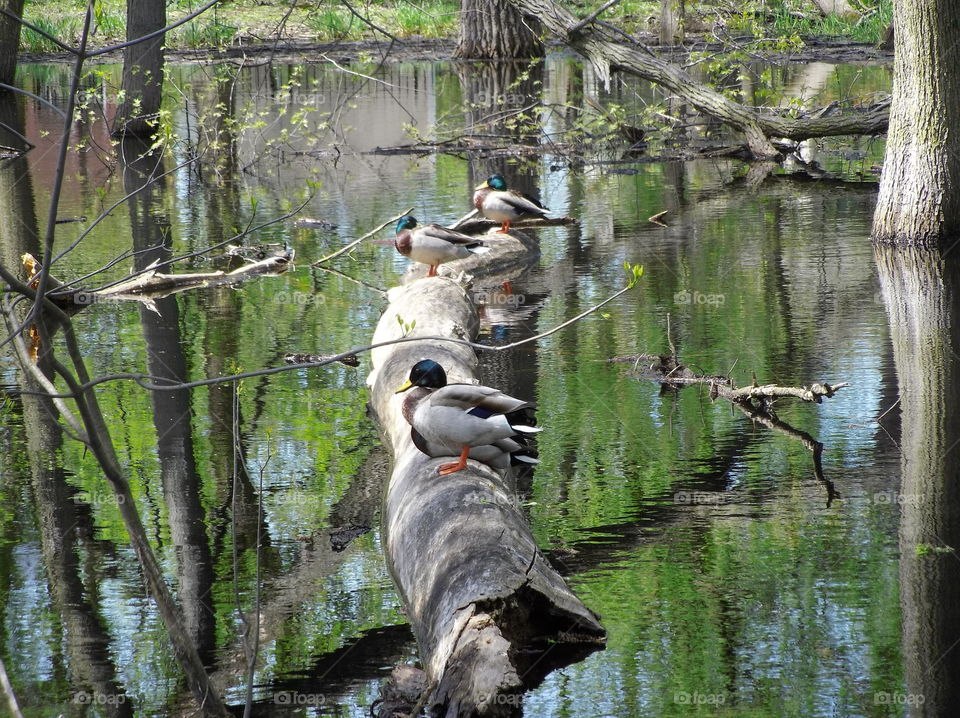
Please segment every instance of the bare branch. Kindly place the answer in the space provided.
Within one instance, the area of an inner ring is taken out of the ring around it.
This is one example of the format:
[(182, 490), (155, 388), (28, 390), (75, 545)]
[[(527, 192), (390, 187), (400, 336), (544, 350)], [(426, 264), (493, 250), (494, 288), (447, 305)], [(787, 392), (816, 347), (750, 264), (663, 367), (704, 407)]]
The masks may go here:
[(373, 230), (364, 235), (338, 250), (314, 262), (311, 266), (316, 267), (349, 251), (366, 239), (378, 233), (391, 224), (397, 221), (402, 217), (413, 212), (414, 207), (410, 207), (399, 215), (386, 221)]
[[(108, 382), (126, 380), (132, 381), (143, 388), (153, 391), (176, 391), (230, 382), (237, 382), (248, 378), (264, 376), (295, 370), (325, 366), (380, 347), (416, 341), (445, 342), (467, 346), (479, 351), (502, 352), (540, 340), (557, 332), (596, 311), (628, 291), (633, 287), (628, 285), (606, 299), (572, 318), (540, 334), (507, 344), (493, 346), (445, 336), (409, 336), (352, 349), (326, 357), (319, 361), (304, 362), (187, 382), (175, 382), (165, 378), (137, 372), (126, 372), (100, 376), (77, 385), (76, 390), (84, 393), (95, 386)], [(37, 394), (59, 398), (73, 398), (73, 393), (50, 394), (22, 391), (21, 394)]]
[(568, 30), (571, 34), (579, 32), (583, 28), (587, 26), (603, 13), (621, 1), (619, 0), (609, 0), (595, 11)]
[[(14, 86), (3, 83), (0, 83), (0, 89), (2, 89), (23, 94), (58, 114), (62, 119), (66, 119), (66, 113), (50, 101), (30, 91)], [(11, 14), (5, 11), (6, 14)], [(9, 130), (13, 129), (8, 127)], [(20, 134), (18, 131), (16, 134)]]
[(49, 33), (12, 12), (0, 6), (0, 13), (16, 21), (22, 25), (55, 44), (63, 50), (74, 55), (79, 55), (80, 51), (64, 43), (54, 36)]
[(118, 44), (96, 50), (86, 54), (86, 58), (91, 58), (126, 48), (127, 47), (141, 43), (162, 35), (186, 23), (205, 12), (223, 0), (211, 0), (207, 4), (177, 21), (146, 35)]

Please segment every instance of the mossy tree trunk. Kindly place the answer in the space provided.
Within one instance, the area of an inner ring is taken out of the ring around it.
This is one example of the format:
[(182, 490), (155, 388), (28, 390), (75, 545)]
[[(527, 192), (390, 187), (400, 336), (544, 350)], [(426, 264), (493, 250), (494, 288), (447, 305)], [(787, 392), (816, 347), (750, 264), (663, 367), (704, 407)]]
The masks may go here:
[(661, 0), (661, 10), (659, 40), (661, 45), (670, 46), (683, 43), (684, 38), (685, 0)]
[(957, 29), (960, 25), (960, 5), (949, 0), (903, 0), (894, 4), (894, 21), (896, 26), (893, 95), (885, 158), (873, 228), (875, 241), (900, 245), (946, 247), (960, 235), (960, 121), (960, 45), (957, 41)]
[(540, 25), (535, 19), (524, 16), (506, 0), (462, 0), (460, 26), (456, 56), (465, 59), (511, 59), (537, 57), (543, 54), (543, 45), (539, 38)]
[[(0, 83), (13, 84), (16, 69), (21, 27), (20, 23), (6, 15), (0, 14)], [(0, 0), (0, 7), (21, 17), (25, 0)]]
[[(122, 89), (123, 99), (114, 122), (113, 132), (117, 135), (149, 136), (153, 133), (157, 114), (161, 106), (164, 61), (163, 52), (164, 35), (159, 35), (149, 40), (124, 48)], [(127, 41), (134, 40), (162, 29), (166, 24), (166, 0), (127, 0)]]

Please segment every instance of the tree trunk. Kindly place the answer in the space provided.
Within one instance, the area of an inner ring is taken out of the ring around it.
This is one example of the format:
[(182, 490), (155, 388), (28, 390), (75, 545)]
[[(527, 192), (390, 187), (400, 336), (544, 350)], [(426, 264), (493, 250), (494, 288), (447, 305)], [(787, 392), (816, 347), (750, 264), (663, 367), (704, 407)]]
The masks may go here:
[[(0, 13), (0, 83), (13, 84), (15, 76), (21, 29), (20, 23), (6, 15)], [(0, 7), (21, 17), (25, 0), (0, 0)]]
[[(471, 460), (465, 470), (440, 478), (436, 468), (451, 457), (431, 458), (420, 452), (411, 442), (410, 427), (400, 413), (403, 396), (394, 393), (416, 361), (429, 356), (443, 364), (452, 382), (475, 381), (476, 357), (470, 347), (430, 341), (392, 345), (373, 350), (370, 403), (394, 457), (394, 467), (386, 491), (382, 513), (384, 550), (420, 649), (420, 656), (432, 690), (426, 705), (446, 716), (506, 716), (515, 714), (522, 691), (537, 684), (551, 670), (581, 657), (601, 646), (605, 633), (593, 614), (580, 601), (540, 553), (507, 479), (486, 465)], [(391, 302), (376, 328), (374, 343), (400, 337), (403, 331), (396, 318), (416, 325), (411, 334), (427, 336), (472, 337), (477, 329), (477, 311), (464, 288), (447, 278), (430, 278), (390, 291)]]
[[(153, 133), (162, 98), (163, 68), (164, 62), (163, 51), (164, 35), (160, 35), (147, 41), (124, 48), (123, 77), (122, 81), (123, 99), (114, 122), (113, 132), (117, 135), (129, 134), (147, 137)], [(127, 40), (130, 41), (161, 29), (166, 25), (166, 0), (127, 0)]]
[(891, 22), (884, 32), (882, 37), (877, 46), (879, 49), (892, 52), (894, 50), (895, 30), (895, 26), (893, 22)]
[(662, 0), (659, 34), (660, 45), (669, 46), (683, 43), (684, 37), (685, 7), (685, 0)]
[(884, 164), (873, 228), (874, 241), (901, 245), (928, 246), (942, 245), (960, 234), (960, 137), (956, 129), (960, 126), (960, 46), (957, 42), (956, 29), (960, 24), (960, 5), (949, 0), (905, 0), (894, 4), (895, 46), (893, 98)]
[(506, 0), (462, 0), (460, 26), (456, 56), (465, 59), (509, 59), (539, 57), (543, 54), (543, 46), (539, 38), (540, 24), (536, 19), (524, 16)]
[(878, 272), (889, 319), (891, 341), (900, 389), (901, 435), (901, 479), (899, 491), (874, 495), (873, 502), (900, 505), (900, 598), (902, 614), (902, 654), (904, 658), (905, 694), (892, 687), (875, 695), (875, 704), (907, 706), (910, 716), (950, 716), (960, 703), (960, 565), (956, 551), (960, 543), (960, 464), (957, 440), (960, 435), (960, 294), (960, 258), (953, 253), (944, 259), (938, 250), (878, 246), (876, 250)]

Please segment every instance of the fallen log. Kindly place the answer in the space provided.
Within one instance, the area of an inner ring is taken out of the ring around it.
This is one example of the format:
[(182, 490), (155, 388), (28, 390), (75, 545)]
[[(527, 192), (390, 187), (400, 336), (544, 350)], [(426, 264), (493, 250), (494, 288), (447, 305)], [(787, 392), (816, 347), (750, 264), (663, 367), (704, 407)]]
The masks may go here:
[(685, 71), (657, 57), (637, 44), (628, 44), (601, 23), (590, 22), (585, 25), (568, 10), (552, 0), (508, 0), (525, 16), (535, 17), (564, 43), (585, 57), (603, 81), (608, 84), (613, 71), (622, 71), (653, 82), (676, 94), (701, 112), (717, 119), (742, 133), (750, 152), (755, 159), (771, 159), (779, 155), (769, 138), (783, 137), (798, 140), (820, 137), (853, 134), (875, 135), (885, 132), (888, 124), (889, 102), (885, 101), (863, 111), (821, 117), (791, 118), (785, 114), (762, 111), (739, 104), (713, 89), (697, 82)]
[[(428, 687), (424, 703), (437, 714), (447, 716), (506, 716), (517, 712), (521, 692), (538, 684), (548, 672), (602, 647), (606, 635), (597, 618), (574, 594), (540, 552), (516, 500), (509, 478), (486, 465), (470, 459), (466, 470), (440, 477), (436, 469), (451, 458), (429, 458), (413, 445), (410, 428), (401, 412), (403, 396), (395, 393), (417, 361), (429, 357), (442, 364), (451, 382), (476, 382), (477, 359), (470, 346), (425, 341), (396, 344), (375, 349), (371, 353), (370, 406), (395, 461), (382, 504), (382, 527), (387, 564), (397, 585), (417, 641)], [(424, 278), (388, 292), (390, 302), (374, 333), (374, 343), (418, 335), (473, 338), (478, 328), (477, 310), (466, 288), (450, 278)]]

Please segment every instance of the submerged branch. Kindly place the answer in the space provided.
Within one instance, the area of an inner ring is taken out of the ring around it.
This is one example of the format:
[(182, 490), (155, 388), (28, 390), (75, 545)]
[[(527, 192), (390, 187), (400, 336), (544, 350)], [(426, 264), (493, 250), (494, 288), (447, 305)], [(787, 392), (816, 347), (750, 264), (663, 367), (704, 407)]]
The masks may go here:
[(807, 433), (793, 427), (776, 416), (773, 410), (773, 401), (778, 398), (793, 398), (812, 403), (822, 403), (823, 397), (832, 398), (838, 390), (850, 386), (847, 382), (835, 384), (815, 383), (808, 387), (791, 387), (772, 384), (760, 385), (754, 380), (752, 385), (739, 388), (735, 387), (730, 376), (697, 374), (677, 361), (674, 350), (673, 356), (658, 354), (639, 354), (611, 358), (611, 362), (633, 362), (633, 371), (644, 374), (664, 386), (677, 387), (698, 384), (709, 386), (710, 399), (722, 398), (729, 401), (753, 421), (801, 442), (812, 454), (814, 476), (827, 489), (827, 507), (840, 495), (833, 483), (825, 477), (822, 466), (823, 444)]
[(813, 469), (815, 478), (826, 488), (827, 494), (826, 507), (830, 507), (834, 499), (841, 498), (840, 492), (835, 488), (834, 483), (825, 476), (822, 465), (822, 456), (824, 445), (807, 432), (797, 429), (763, 410), (742, 402), (733, 402), (733, 404), (754, 422), (801, 442), (812, 454)]

